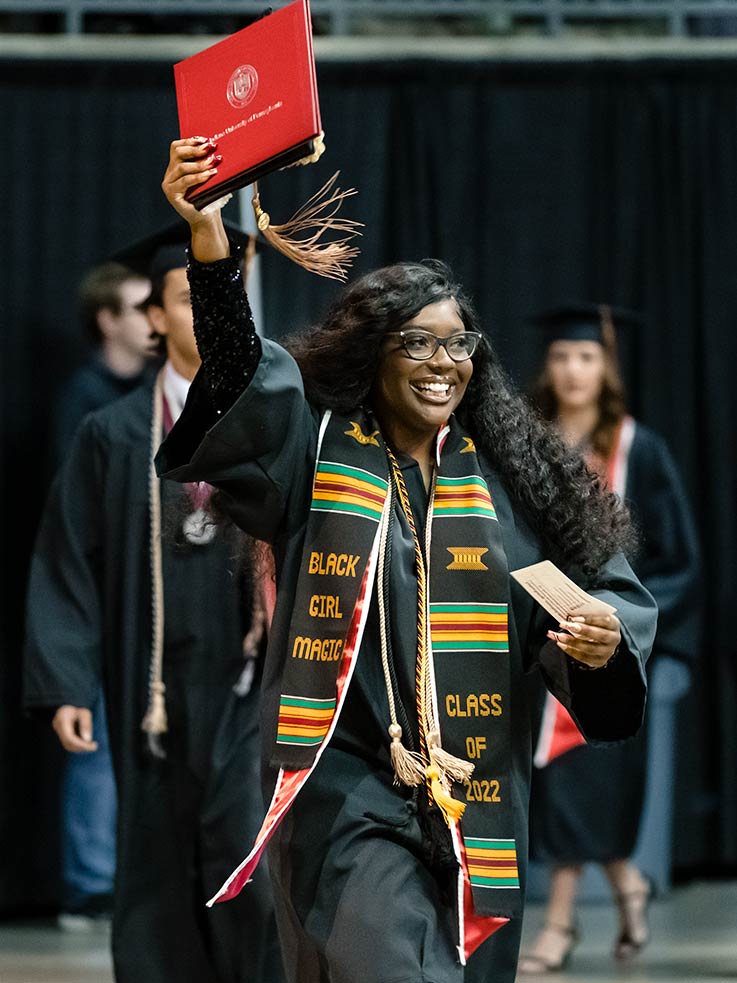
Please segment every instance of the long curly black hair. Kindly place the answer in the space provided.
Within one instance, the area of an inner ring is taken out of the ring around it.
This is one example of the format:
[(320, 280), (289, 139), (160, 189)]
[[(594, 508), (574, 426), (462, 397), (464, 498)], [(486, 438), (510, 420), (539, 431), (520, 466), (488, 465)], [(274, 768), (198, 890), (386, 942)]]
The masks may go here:
[[(636, 542), (626, 510), (616, 496), (603, 490), (598, 479), (587, 468), (580, 455), (568, 449), (551, 425), (542, 419), (510, 383), (487, 336), (473, 357), (474, 372), (455, 416), (502, 479), (510, 495), (540, 538), (550, 558), (560, 565), (577, 569), (590, 584), (603, 563), (618, 551), (631, 552)], [(434, 259), (415, 263), (403, 263), (376, 270), (349, 285), (321, 324), (285, 341), (300, 369), (308, 399), (315, 405), (346, 414), (360, 405), (370, 406), (372, 385), (381, 362), (381, 343), (386, 332), (398, 330), (428, 304), (454, 297), (466, 330), (481, 330), (475, 310), (445, 264)]]

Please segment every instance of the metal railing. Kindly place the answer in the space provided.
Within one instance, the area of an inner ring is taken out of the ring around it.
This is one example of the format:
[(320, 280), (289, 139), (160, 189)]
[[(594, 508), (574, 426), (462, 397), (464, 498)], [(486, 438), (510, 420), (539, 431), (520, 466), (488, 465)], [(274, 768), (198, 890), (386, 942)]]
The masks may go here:
[[(473, 20), (473, 28), (487, 34), (514, 30), (516, 23), (535, 24), (553, 37), (563, 33), (569, 25), (585, 23), (640, 25), (643, 32), (680, 36), (690, 33), (693, 26), (709, 22), (726, 25), (725, 33), (737, 32), (737, 0), (311, 0), (312, 17), (321, 18), (329, 34), (345, 36), (361, 31), (361, 18), (396, 18), (424, 20), (436, 17), (451, 17), (454, 21)], [(166, 33), (165, 19), (175, 16), (203, 18), (226, 15), (246, 18), (260, 15), (268, 5), (268, 0), (0, 0), (0, 15), (12, 14), (28, 16), (54, 14), (59, 17), (59, 32), (74, 35), (88, 33), (95, 17), (142, 16), (157, 18), (157, 33)], [(178, 33), (182, 28), (174, 28), (171, 33)]]

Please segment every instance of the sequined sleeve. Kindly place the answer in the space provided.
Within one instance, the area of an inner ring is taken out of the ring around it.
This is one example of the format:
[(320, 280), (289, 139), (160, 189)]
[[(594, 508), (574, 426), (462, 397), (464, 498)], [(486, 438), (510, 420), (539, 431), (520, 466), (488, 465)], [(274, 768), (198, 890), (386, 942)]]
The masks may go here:
[(196, 340), (213, 403), (219, 415), (228, 411), (251, 381), (261, 358), (262, 346), (256, 330), (243, 283), (241, 264), (241, 251), (234, 248), (231, 257), (211, 263), (200, 263), (190, 255), (187, 270), (190, 286)]

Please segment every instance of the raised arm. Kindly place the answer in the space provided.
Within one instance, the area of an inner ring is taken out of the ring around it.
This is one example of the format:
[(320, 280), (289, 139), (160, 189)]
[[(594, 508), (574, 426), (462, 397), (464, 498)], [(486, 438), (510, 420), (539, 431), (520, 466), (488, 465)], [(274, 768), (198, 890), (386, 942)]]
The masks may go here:
[(222, 159), (217, 153), (217, 146), (201, 136), (171, 142), (169, 162), (162, 183), (162, 190), (172, 206), (190, 226), (192, 237), (192, 256), (201, 263), (215, 262), (230, 256), (230, 245), (219, 209), (199, 211), (185, 199), (185, 195), (189, 189), (202, 184), (217, 174), (218, 166)]
[(258, 339), (250, 312), (237, 256), (233, 254), (218, 210), (204, 215), (184, 200), (185, 191), (206, 179), (215, 171), (212, 147), (192, 139), (173, 142), (162, 188), (173, 207), (190, 225), (192, 240), (188, 271), (196, 337), (203, 367), (192, 385), (184, 412), (159, 451), (156, 462), (160, 473), (177, 481), (206, 481), (222, 490), (220, 504), (245, 531), (271, 543), (301, 510), (288, 508), (291, 502), (307, 500), (310, 491), (317, 431), (316, 417), (305, 400), (300, 373), (291, 357), (276, 344)]
[(258, 365), (262, 351), (243, 285), (239, 250), (232, 250), (218, 207), (201, 213), (185, 199), (186, 191), (216, 174), (218, 158), (213, 145), (198, 138), (174, 141), (171, 145), (169, 163), (161, 185), (171, 205), (191, 227), (190, 261), (188, 266), (196, 339), (215, 413), (219, 416), (228, 411), (249, 383)]

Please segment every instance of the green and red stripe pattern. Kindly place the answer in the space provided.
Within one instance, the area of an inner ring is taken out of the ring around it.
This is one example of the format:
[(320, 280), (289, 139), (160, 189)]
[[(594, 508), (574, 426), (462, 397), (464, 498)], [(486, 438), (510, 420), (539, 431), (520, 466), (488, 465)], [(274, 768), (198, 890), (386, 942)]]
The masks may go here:
[(516, 841), (512, 839), (488, 839), (464, 837), (465, 852), (468, 872), (471, 884), (483, 888), (520, 888), (516, 848)]
[(486, 481), (479, 474), (460, 477), (437, 477), (436, 481), (433, 514), (433, 518), (480, 516), (492, 519), (497, 518)]
[(319, 746), (324, 739), (331, 725), (336, 706), (336, 699), (311, 699), (288, 695), (281, 695), (278, 723), (277, 744)]
[(508, 605), (503, 604), (430, 603), (430, 625), (433, 651), (492, 651), (509, 652), (508, 625)]
[(339, 463), (320, 461), (315, 477), (311, 507), (313, 511), (341, 512), (365, 517), (377, 522), (380, 520), (389, 485), (386, 480), (367, 471)]

